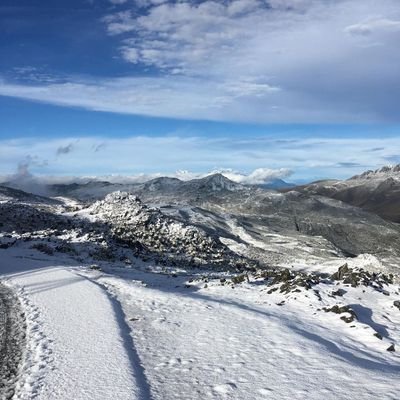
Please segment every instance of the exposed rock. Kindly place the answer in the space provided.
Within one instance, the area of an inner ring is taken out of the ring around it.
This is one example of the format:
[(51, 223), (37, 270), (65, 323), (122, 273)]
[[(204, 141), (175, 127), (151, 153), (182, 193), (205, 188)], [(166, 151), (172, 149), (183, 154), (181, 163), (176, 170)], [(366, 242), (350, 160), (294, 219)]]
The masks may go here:
[(395, 352), (395, 345), (393, 344), (391, 344), (386, 350), (390, 352)]
[(350, 315), (348, 316), (341, 316), (340, 319), (347, 323), (350, 323), (357, 319), (356, 313), (349, 306), (345, 305), (343, 306), (335, 305), (329, 308), (324, 307), (323, 310), (326, 312), (332, 312), (338, 314), (347, 313)]
[(345, 275), (349, 273), (349, 270), (348, 265), (346, 262), (345, 264), (340, 267), (339, 267), (338, 271), (331, 275), (331, 279), (336, 280), (342, 280), (345, 276)]
[(372, 272), (372, 273), (361, 268), (354, 268), (356, 269), (349, 268), (347, 264), (345, 264), (339, 268), (338, 271), (331, 275), (330, 279), (338, 281), (341, 281), (345, 284), (350, 284), (353, 288), (361, 285), (373, 287), (381, 292), (388, 295), (389, 293), (383, 289), (384, 285), (393, 283), (393, 275), (391, 274), (387, 275), (379, 272)]
[[(268, 285), (277, 285), (281, 284), (279, 287), (280, 293), (284, 293), (287, 294), (291, 292), (297, 292), (301, 289), (305, 289), (308, 290), (320, 282), (320, 277), (315, 274), (306, 274), (306, 273), (290, 271), (289, 269), (278, 270), (274, 269), (268, 270), (258, 271), (255, 275), (255, 277), (263, 277)], [(266, 293), (271, 293), (279, 288), (273, 288)]]

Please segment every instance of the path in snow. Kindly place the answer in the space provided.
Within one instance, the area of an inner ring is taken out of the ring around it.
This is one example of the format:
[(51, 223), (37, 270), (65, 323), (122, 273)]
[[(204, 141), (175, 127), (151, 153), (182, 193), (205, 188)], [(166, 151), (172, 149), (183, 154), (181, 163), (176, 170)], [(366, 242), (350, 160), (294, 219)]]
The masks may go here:
[[(28, 335), (31, 341), (23, 378), (20, 383), (19, 399), (67, 400), (114, 399), (145, 399), (149, 397), (149, 391), (119, 305), (110, 298), (104, 290), (97, 285), (63, 267), (44, 267), (6, 275), (11, 284), (20, 288), (19, 292), (30, 319), (28, 323)], [(0, 261), (0, 274), (5, 269), (11, 270)], [(28, 262), (20, 259), (21, 267)]]
[[(358, 398), (394, 400), (398, 398), (400, 365), (398, 353), (387, 353), (387, 335), (397, 342), (400, 319), (396, 313), (387, 313), (387, 306), (376, 307), (389, 319), (385, 323), (375, 314), (361, 313), (362, 318), (352, 329), (333, 313), (317, 314), (307, 294), (300, 300), (279, 307), (274, 294), (266, 295), (258, 285), (222, 286), (217, 282), (198, 283), (186, 288), (187, 277), (174, 277), (132, 270), (102, 267), (108, 274), (83, 268), (55, 267), (52, 262), (0, 256), (0, 271), (18, 291), (28, 319), (28, 356), (17, 399), (50, 399), (127, 400), (132, 399), (155, 400), (251, 400), (280, 399), (341, 400)], [(376, 328), (387, 328), (382, 341), (373, 336), (370, 319)], [(375, 291), (370, 299), (389, 304), (393, 299)], [(120, 302), (109, 296), (104, 288)]]

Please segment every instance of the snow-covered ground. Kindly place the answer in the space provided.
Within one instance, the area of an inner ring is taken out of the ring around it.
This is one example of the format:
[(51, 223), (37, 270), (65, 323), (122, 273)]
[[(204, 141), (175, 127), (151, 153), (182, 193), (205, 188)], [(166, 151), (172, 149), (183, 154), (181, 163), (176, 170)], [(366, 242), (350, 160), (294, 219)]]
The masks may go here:
[(109, 297), (106, 291), (64, 265), (59, 265), (55, 260), (51, 262), (35, 259), (9, 257), (2, 253), (0, 264), (0, 271), (11, 286), (16, 288), (24, 308), (28, 321), (28, 346), (25, 364), (17, 390), (16, 399), (127, 399), (142, 399), (143, 376), (122, 315), (118, 304)]
[[(36, 250), (0, 249), (0, 277), (17, 290), (28, 319), (28, 348), (16, 399), (152, 399), (156, 400), (225, 399), (251, 400), (264, 399), (397, 399), (399, 392), (400, 357), (398, 352), (386, 351), (393, 343), (397, 351), (400, 346), (400, 310), (393, 305), (400, 297), (398, 285), (387, 285), (382, 292), (369, 287), (321, 283), (308, 290), (283, 294), (278, 290), (268, 294), (269, 288), (260, 279), (250, 278), (250, 282), (232, 284), (228, 276), (213, 279), (197, 274), (163, 274), (141, 268), (124, 268), (118, 263), (101, 264), (100, 272), (64, 259), (44, 256)], [(322, 310), (337, 305), (351, 305), (358, 318), (350, 323), (343, 322), (340, 315)], [(344, 290), (338, 297), (332, 294), (338, 289)]]

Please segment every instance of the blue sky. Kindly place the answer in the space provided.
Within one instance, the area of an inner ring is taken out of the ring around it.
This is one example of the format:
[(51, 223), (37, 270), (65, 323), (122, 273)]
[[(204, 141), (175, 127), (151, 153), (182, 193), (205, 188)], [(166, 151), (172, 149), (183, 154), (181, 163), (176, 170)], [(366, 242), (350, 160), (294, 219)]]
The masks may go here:
[(344, 178), (364, 170), (400, 161), (400, 5), (398, 0), (337, 0), (227, 0), (223, 1), (111, 0), (1, 0), (0, 8), (0, 175), (8, 179), (10, 174), (51, 176), (168, 175), (192, 177), (212, 171), (230, 171), (233, 177), (257, 176), (257, 182), (274, 178), (300, 181), (328, 177)]

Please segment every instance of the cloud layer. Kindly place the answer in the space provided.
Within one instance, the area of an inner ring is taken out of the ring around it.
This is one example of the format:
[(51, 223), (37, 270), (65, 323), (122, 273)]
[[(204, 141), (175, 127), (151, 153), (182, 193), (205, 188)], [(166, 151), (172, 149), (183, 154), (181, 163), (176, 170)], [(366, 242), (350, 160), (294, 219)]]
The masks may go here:
[(113, 139), (101, 137), (88, 137), (59, 139), (35, 138), (0, 140), (0, 173), (5, 181), (19, 169), (18, 176), (28, 176), (33, 175), (66, 177), (77, 176), (106, 177), (106, 179), (132, 179), (137, 181), (159, 176), (173, 176), (183, 179), (190, 179), (214, 172), (222, 172), (229, 178), (240, 183), (258, 184), (279, 178), (294, 180), (305, 179), (311, 180), (319, 178), (346, 178), (365, 170), (400, 162), (400, 141), (397, 137), (379, 138), (293, 138), (255, 137), (241, 138), (219, 137), (215, 138), (178, 136), (160, 137), (139, 136), (129, 138)]
[(109, 0), (114, 4), (112, 11), (103, 16), (104, 31), (115, 41), (116, 51), (120, 58), (133, 67), (131, 76), (115, 76), (98, 79), (71, 77), (63, 81), (29, 85), (0, 80), (0, 95), (11, 96), (63, 105), (111, 112), (180, 118), (262, 122), (338, 122), (399, 121), (400, 73), (400, 6), (398, 0), (326, 0), (259, 0), (193, 1), (139, 0), (135, 1)]

